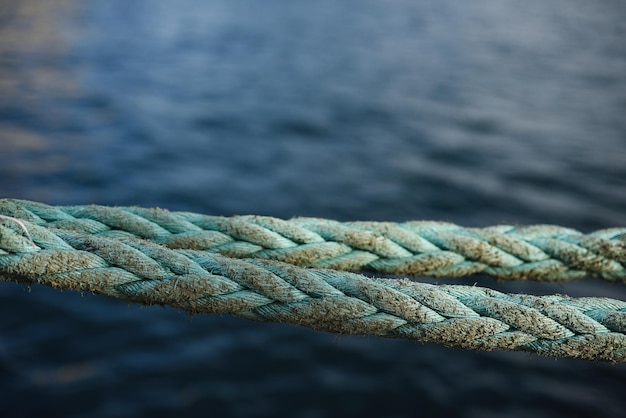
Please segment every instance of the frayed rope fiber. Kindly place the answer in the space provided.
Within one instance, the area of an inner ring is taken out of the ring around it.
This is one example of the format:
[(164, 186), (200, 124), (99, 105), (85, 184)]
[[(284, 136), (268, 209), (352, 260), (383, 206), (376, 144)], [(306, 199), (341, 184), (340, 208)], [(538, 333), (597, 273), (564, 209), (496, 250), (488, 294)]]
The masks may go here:
[(372, 270), (385, 273), (454, 276), (481, 273), (508, 279), (565, 280), (589, 275), (613, 281), (624, 281), (626, 228), (613, 228), (585, 235), (574, 230), (553, 226), (466, 228), (440, 222), (409, 222), (405, 223), (357, 222), (345, 223), (301, 217), (287, 221), (269, 217), (249, 216), (228, 218), (132, 207), (77, 206), (57, 207), (29, 201), (0, 199), (0, 276), (1, 280), (44, 284), (58, 288), (93, 292), (145, 304), (167, 304), (190, 312), (227, 313), (254, 320), (293, 323), (324, 331), (413, 339), (461, 348), (523, 350), (550, 356), (626, 362), (626, 302), (605, 298), (578, 298), (508, 294), (473, 286), (433, 285), (402, 279), (370, 278), (341, 270)]

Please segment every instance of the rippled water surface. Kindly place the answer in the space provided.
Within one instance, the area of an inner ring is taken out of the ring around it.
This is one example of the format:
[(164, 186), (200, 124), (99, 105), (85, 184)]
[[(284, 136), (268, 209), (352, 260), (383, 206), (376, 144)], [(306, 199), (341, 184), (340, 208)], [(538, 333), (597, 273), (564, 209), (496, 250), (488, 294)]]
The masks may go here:
[[(444, 219), (464, 225), (554, 223), (586, 231), (626, 224), (626, 6), (621, 1), (398, 1), (149, 1), (7, 0), (0, 3), (0, 196), (30, 199), (55, 204), (140, 205), (224, 215), (255, 213), (282, 217), (317, 216), (345, 220)], [(625, 417), (625, 366), (539, 357), (524, 353), (462, 351), (409, 341), (333, 335), (288, 325), (256, 323), (227, 316), (187, 315), (169, 308), (143, 307), (92, 295), (0, 282), (0, 416), (129, 417), (187, 416), (400, 417), (424, 416), (503, 417)], [(587, 279), (565, 284), (500, 283), (482, 276), (448, 282), (478, 284), (509, 292), (626, 298), (626, 287)]]

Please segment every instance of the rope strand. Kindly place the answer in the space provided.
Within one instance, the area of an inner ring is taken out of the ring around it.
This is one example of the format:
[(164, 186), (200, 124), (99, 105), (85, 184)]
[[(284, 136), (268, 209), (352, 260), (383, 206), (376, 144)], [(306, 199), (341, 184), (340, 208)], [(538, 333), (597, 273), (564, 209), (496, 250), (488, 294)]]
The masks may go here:
[(259, 216), (218, 217), (191, 213), (133, 207), (76, 206), (58, 207), (22, 200), (0, 199), (0, 213), (44, 226), (99, 236), (133, 236), (151, 240), (173, 249), (190, 249), (218, 253), (231, 258), (260, 258), (284, 262), (304, 267), (327, 268), (346, 271), (373, 271), (386, 274), (443, 277), (460, 277), (480, 273), (501, 279), (555, 281), (576, 279), (587, 276), (626, 283), (626, 228), (612, 228), (585, 234), (572, 229), (550, 225), (537, 225), (522, 227), (503, 225), (484, 228), (465, 228), (447, 222), (417, 221), (400, 223), (380, 222), (341, 222), (315, 218), (296, 218), (288, 220)]

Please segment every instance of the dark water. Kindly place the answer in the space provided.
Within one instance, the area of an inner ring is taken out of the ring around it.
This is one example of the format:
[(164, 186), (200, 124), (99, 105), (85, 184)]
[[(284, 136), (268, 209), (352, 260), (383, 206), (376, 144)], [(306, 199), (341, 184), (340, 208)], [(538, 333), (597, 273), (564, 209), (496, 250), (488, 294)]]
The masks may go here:
[[(0, 195), (60, 204), (142, 205), (223, 215), (256, 213), (285, 217), (300, 215), (350, 220), (439, 219), (470, 225), (556, 223), (585, 231), (626, 224), (626, 5), (619, 1), (378, 1), (86, 1), (70, 0), (38, 1), (3, 0), (0, 4)], [(0, 416), (131, 417), (185, 416), (402, 417), (422, 416), (505, 417), (625, 417), (626, 366), (544, 358), (522, 353), (459, 351), (416, 342), (324, 334), (293, 326), (257, 323), (225, 316), (187, 316), (171, 309), (141, 307), (101, 297), (0, 282)], [(479, 276), (464, 281), (513, 292), (597, 295), (626, 299), (626, 287), (587, 279), (567, 284), (503, 283)]]

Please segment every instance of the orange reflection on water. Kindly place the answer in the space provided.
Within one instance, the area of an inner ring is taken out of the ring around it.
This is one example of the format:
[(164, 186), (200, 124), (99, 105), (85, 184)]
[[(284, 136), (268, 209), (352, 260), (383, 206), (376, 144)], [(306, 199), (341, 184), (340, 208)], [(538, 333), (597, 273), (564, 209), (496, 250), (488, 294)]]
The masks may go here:
[(35, 1), (3, 0), (0, 4), (0, 158), (1, 165), (0, 174), (6, 179), (18, 182), (22, 175), (59, 172), (67, 168), (67, 159), (64, 155), (63, 149), (73, 142), (71, 138), (52, 133), (68, 118), (63, 108), (55, 104), (56, 99), (76, 97), (80, 91), (79, 79), (67, 68), (68, 44), (72, 41), (67, 22), (76, 17), (78, 2), (70, 0)]
[(69, 33), (63, 33), (63, 23), (76, 14), (76, 2), (68, 0), (57, 0), (41, 2), (37, 1), (3, 0), (0, 4), (0, 63), (0, 106), (5, 107), (11, 105), (13, 101), (35, 105), (41, 102), (42, 97), (53, 95), (66, 97), (76, 95), (78, 87), (73, 75), (63, 70), (63, 62), (66, 56)]

